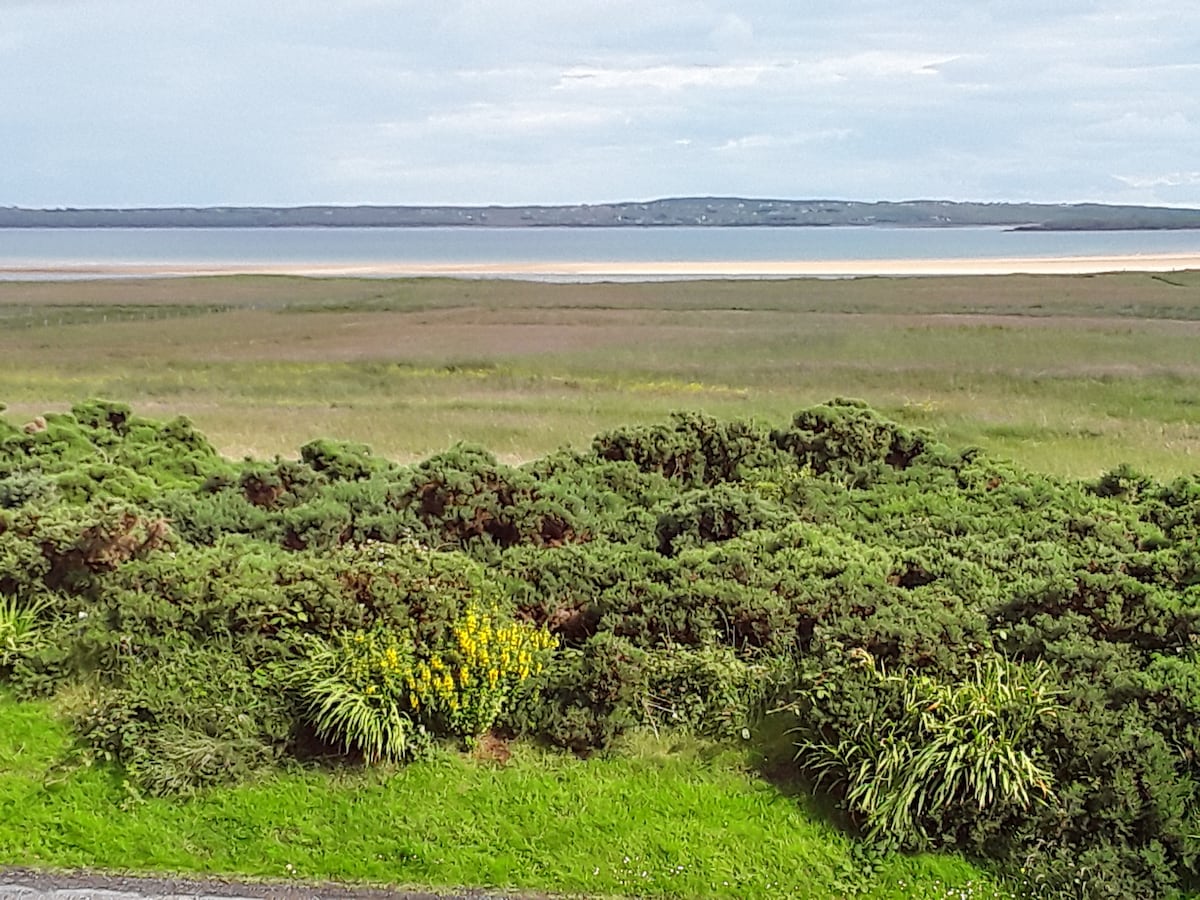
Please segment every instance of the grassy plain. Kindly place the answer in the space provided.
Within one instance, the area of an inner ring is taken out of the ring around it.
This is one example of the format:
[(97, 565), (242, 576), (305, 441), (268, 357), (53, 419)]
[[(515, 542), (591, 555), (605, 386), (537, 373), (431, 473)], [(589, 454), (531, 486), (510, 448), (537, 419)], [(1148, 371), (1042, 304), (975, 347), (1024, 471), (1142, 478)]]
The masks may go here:
[(253, 276), (0, 284), (0, 399), (18, 416), (62, 408), (88, 395), (122, 399), (147, 415), (189, 414), (227, 455), (293, 455), (304, 441), (327, 435), (368, 442), (381, 454), (403, 460), (423, 457), (461, 439), (483, 443), (508, 461), (527, 459), (617, 425), (658, 419), (679, 408), (782, 422), (796, 409), (837, 396), (857, 396), (902, 422), (934, 428), (948, 442), (976, 444), (1042, 471), (1090, 477), (1125, 460), (1162, 477), (1195, 470), (1200, 456), (1200, 273), (1142, 274), (569, 284), (431, 279), (329, 279)]

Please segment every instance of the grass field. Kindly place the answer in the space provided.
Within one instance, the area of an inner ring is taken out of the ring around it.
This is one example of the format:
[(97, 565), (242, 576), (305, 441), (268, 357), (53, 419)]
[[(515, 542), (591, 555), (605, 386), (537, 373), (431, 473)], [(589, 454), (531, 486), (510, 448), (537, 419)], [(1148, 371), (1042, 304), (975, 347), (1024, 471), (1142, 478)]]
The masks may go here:
[(508, 460), (527, 459), (619, 424), (658, 419), (679, 408), (783, 422), (795, 409), (836, 396), (857, 396), (902, 422), (934, 428), (947, 442), (976, 444), (1042, 471), (1090, 477), (1125, 460), (1162, 477), (1195, 470), (1200, 452), (1200, 272), (1165, 275), (1031, 276), (604, 284), (558, 284), (499, 281), (328, 279), (258, 276), (82, 282), (0, 283), (0, 397), (16, 416), (63, 408), (86, 395), (118, 398), (149, 414), (187, 413), (228, 455), (293, 455), (303, 442), (327, 434), (369, 443), (381, 454), (403, 460), (423, 457), (461, 439), (483, 443)]

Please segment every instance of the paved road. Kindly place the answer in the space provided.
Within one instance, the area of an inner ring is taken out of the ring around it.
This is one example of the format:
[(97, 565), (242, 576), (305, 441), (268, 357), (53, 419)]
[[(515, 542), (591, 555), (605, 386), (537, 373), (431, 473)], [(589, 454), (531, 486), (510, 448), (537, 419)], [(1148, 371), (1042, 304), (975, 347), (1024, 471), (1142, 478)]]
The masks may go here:
[(540, 900), (545, 900), (544, 895), (517, 895), (500, 892), (432, 893), (350, 888), (338, 885), (252, 884), (223, 881), (133, 877), (85, 874), (49, 874), (29, 870), (0, 868), (0, 900), (165, 900)]

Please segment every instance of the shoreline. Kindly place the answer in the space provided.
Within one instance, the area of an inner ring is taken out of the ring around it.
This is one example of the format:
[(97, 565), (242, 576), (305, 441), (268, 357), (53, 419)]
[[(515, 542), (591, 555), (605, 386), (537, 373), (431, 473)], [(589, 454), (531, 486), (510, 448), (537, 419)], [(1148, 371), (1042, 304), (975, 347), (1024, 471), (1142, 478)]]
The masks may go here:
[(805, 277), (823, 278), (1043, 274), (1061, 275), (1124, 272), (1166, 272), (1200, 269), (1200, 252), (1193, 253), (1050, 257), (999, 257), (981, 258), (722, 261), (554, 261), (457, 263), (453, 262), (267, 262), (263, 261), (98, 263), (0, 263), (0, 280), (65, 280), (242, 275), (284, 275), (308, 277), (441, 277), (479, 279), (497, 278), (543, 280), (660, 280), (710, 278), (747, 279)]

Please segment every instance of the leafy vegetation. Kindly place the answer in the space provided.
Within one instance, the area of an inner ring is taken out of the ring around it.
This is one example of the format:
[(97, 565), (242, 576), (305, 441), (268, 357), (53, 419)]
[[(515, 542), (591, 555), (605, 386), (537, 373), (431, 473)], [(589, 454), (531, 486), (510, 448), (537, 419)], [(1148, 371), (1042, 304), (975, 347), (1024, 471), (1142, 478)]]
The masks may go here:
[(1200, 481), (1193, 475), (1164, 484), (1125, 466), (1089, 483), (1038, 475), (886, 420), (859, 402), (839, 400), (799, 412), (782, 428), (692, 414), (600, 434), (588, 450), (563, 450), (518, 467), (481, 448), (462, 444), (412, 466), (387, 462), (360, 445), (321, 440), (302, 447), (299, 460), (229, 462), (186, 421), (152, 422), (121, 404), (93, 401), (21, 429), (0, 418), (0, 627), (7, 635), (0, 673), (20, 697), (70, 696), (82, 754), (118, 763), (127, 790), (143, 796), (197, 794), (263, 777), (294, 760), (405, 761), (433, 754), (439, 740), (461, 743), (518, 737), (591, 755), (644, 730), (760, 742), (783, 730), (794, 747), (782, 772), (808, 780), (870, 853), (951, 849), (988, 861), (1036, 894), (1093, 897), (1162, 896), (1194, 887), (1200, 874), (1200, 761)]
[(132, 802), (119, 780), (102, 767), (48, 766), (71, 752), (71, 738), (47, 701), (15, 702), (0, 690), (0, 859), (31, 866), (231, 875), (305, 884), (330, 880), (448, 888), (467, 885), (597, 897), (619, 896), (767, 900), (781, 896), (839, 900), (860, 884), (858, 896), (883, 900), (1011, 900), (1010, 892), (964, 861), (944, 854), (901, 855), (868, 859), (801, 798), (745, 775), (742, 754), (686, 738), (656, 739), (642, 736), (622, 742), (618, 752), (581, 759), (515, 742), (504, 764), (435, 747), (427, 757), (396, 767), (385, 764), (362, 769), (295, 766), (238, 784), (208, 789), (186, 802), (149, 796)]

